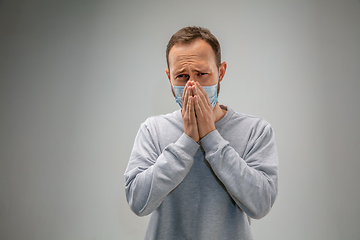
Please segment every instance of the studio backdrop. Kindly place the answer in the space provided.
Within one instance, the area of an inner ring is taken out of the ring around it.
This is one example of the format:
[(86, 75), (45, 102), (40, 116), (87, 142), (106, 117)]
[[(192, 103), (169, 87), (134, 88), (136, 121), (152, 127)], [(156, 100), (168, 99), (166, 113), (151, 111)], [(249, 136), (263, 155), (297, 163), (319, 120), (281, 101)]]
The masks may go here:
[(150, 116), (172, 112), (178, 109), (164, 70), (166, 66), (165, 50), (169, 37), (184, 26), (202, 26), (210, 29), (220, 42), (222, 49), (222, 60), (227, 62), (228, 68), (221, 86), (219, 102), (239, 112), (262, 117), (270, 122), (275, 132), (280, 164), (279, 195), (271, 212), (264, 219), (251, 221), (254, 239), (281, 240), (317, 240), (360, 239), (360, 178), (358, 173), (360, 169), (360, 2), (356, 0), (318, 0), (306, 1), (294, 0), (180, 1), (52, 0), (1, 0), (0, 6), (0, 240), (26, 240), (134, 240), (143, 238), (149, 217), (138, 217), (132, 213), (125, 199), (124, 174), (136, 134), (141, 124)]

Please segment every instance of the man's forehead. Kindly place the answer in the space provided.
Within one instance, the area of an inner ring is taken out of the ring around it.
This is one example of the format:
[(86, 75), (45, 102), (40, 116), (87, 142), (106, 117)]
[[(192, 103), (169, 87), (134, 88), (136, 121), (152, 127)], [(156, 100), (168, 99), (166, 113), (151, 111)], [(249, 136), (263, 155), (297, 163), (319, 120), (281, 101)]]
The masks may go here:
[(200, 39), (199, 39), (187, 44), (175, 44), (169, 53), (169, 57), (170, 65), (176, 64), (175, 65), (181, 64), (181, 62), (188, 61), (194, 61), (207, 63), (210, 61), (215, 61), (215, 55), (212, 48), (211, 47), (208, 43)]
[(173, 56), (172, 58), (174, 61), (174, 63), (182, 63), (188, 61), (192, 62), (196, 61), (197, 62), (204, 62), (204, 63), (208, 62), (209, 58), (209, 54), (205, 52), (189, 53), (185, 53), (179, 52), (178, 54)]
[(213, 51), (210, 45), (205, 41), (201, 39), (197, 39), (189, 43), (178, 43), (174, 45), (171, 49), (169, 53), (169, 55), (173, 55), (175, 53), (186, 53), (186, 52), (190, 53), (194, 51), (194, 50), (198, 52), (202, 52), (207, 54), (213, 52)]

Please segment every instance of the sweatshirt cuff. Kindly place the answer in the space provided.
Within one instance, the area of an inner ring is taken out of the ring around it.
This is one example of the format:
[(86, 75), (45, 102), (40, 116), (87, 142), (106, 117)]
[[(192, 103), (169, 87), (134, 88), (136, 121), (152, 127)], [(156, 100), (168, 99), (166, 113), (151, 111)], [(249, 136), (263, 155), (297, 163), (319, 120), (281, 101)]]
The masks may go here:
[(192, 156), (194, 156), (198, 149), (199, 149), (200, 145), (194, 141), (194, 140), (184, 133), (183, 133), (178, 140), (177, 139), (176, 145), (178, 145), (183, 151)]
[(225, 140), (223, 138), (217, 130), (214, 130), (201, 139), (200, 142), (206, 154), (206, 155), (214, 153), (221, 147), (219, 146), (224, 146), (228, 144), (229, 143)]

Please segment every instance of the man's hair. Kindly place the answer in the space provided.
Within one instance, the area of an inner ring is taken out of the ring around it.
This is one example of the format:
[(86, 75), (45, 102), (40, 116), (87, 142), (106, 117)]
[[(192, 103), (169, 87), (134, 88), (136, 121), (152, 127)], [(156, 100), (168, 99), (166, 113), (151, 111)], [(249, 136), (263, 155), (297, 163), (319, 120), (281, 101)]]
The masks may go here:
[(169, 55), (170, 51), (174, 45), (179, 44), (189, 44), (193, 42), (198, 39), (200, 39), (208, 43), (212, 48), (214, 52), (217, 67), (219, 68), (221, 63), (221, 52), (220, 45), (217, 39), (208, 29), (201, 27), (197, 27), (193, 26), (195, 27), (186, 27), (181, 29), (174, 34), (170, 39), (167, 46), (166, 51), (166, 57), (168, 69), (170, 70), (169, 63)]

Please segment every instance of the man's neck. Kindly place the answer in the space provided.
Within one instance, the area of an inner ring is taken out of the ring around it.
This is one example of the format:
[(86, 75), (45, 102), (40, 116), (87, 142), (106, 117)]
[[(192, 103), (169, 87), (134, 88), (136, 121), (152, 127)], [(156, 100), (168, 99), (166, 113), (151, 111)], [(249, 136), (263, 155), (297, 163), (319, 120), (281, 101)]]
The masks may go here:
[(220, 107), (219, 103), (216, 103), (216, 104), (213, 110), (213, 113), (215, 117), (215, 122), (216, 122), (223, 118), (225, 115), (227, 111), (227, 109), (225, 107), (223, 108)]

